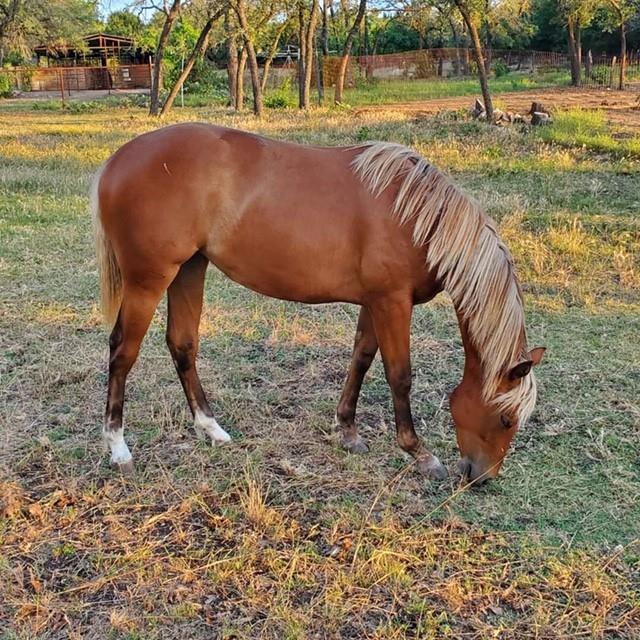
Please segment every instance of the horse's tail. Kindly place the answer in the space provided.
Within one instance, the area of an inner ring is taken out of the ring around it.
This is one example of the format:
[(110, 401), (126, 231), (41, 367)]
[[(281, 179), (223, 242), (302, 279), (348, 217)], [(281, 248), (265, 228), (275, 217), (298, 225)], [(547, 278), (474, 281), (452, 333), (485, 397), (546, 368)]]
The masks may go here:
[(110, 326), (114, 325), (119, 311), (122, 295), (122, 275), (110, 240), (106, 235), (101, 222), (98, 189), (104, 166), (101, 167), (94, 178), (91, 189), (91, 208), (97, 259), (100, 276), (101, 302), (101, 309), (106, 323)]

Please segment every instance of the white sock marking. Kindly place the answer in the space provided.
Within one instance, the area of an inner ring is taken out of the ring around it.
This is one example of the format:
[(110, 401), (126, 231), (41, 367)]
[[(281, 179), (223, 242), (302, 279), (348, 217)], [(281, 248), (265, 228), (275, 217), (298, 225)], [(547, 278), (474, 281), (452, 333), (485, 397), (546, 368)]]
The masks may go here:
[(126, 443), (123, 436), (123, 428), (113, 430), (106, 428), (103, 431), (103, 435), (105, 442), (109, 445), (111, 453), (111, 462), (115, 464), (123, 464), (132, 460), (132, 456)]
[(229, 442), (231, 439), (230, 435), (218, 424), (215, 418), (207, 416), (200, 411), (196, 411), (195, 418), (194, 427), (197, 433), (207, 436), (212, 440), (212, 444)]

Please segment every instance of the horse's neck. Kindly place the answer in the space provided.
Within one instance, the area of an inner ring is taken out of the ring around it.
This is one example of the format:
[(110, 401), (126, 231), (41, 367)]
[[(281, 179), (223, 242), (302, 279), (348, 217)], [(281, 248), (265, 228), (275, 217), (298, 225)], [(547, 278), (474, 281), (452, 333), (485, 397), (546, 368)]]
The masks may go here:
[(470, 336), (467, 323), (462, 314), (456, 309), (457, 317), (465, 355), (464, 372), (464, 376), (472, 376), (477, 377), (482, 381), (483, 372), (482, 359), (480, 354), (473, 342)]

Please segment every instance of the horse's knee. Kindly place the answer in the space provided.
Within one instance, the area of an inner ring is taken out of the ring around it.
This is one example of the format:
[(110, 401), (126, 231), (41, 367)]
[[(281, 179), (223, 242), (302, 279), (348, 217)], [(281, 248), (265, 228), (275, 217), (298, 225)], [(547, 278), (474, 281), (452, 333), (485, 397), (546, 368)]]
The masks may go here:
[(412, 378), (410, 369), (403, 369), (393, 370), (388, 373), (388, 382), (394, 394), (399, 397), (404, 397), (408, 396), (411, 390), (412, 382)]
[(166, 340), (169, 350), (177, 368), (181, 371), (186, 371), (191, 367), (195, 359), (197, 346), (193, 340), (178, 340), (169, 330), (166, 335)]
[(354, 365), (357, 370), (362, 373), (366, 373), (371, 365), (376, 353), (375, 351), (365, 350), (360, 350), (354, 357)]

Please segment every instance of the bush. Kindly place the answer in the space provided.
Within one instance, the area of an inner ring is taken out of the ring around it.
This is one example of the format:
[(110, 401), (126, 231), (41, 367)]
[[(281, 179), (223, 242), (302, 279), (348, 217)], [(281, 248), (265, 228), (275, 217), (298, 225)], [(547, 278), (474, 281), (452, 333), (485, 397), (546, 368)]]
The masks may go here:
[(494, 73), (496, 78), (502, 77), (508, 74), (510, 70), (508, 66), (505, 62), (499, 60), (493, 64)]
[(267, 94), (264, 98), (263, 102), (265, 107), (277, 109), (291, 108), (296, 106), (296, 99), (292, 87), (291, 78), (286, 78), (278, 89)]
[(0, 72), (0, 97), (11, 97), (13, 88), (13, 82), (11, 77), (9, 73), (5, 72)]

